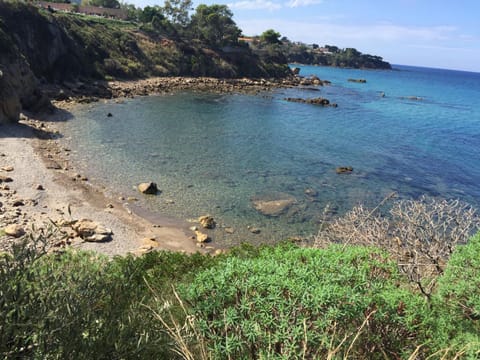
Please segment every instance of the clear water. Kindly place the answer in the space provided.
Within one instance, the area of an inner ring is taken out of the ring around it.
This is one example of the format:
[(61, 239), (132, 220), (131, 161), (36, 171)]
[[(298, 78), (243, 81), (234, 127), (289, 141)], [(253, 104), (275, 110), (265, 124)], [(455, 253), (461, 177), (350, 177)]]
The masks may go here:
[[(214, 233), (214, 240), (220, 247), (244, 242), (275, 242), (290, 236), (309, 236), (316, 232), (325, 207), (328, 203), (340, 214), (358, 203), (376, 204), (393, 191), (405, 198), (415, 198), (423, 194), (448, 198), (459, 198), (480, 208), (480, 74), (454, 71), (398, 66), (392, 71), (370, 71), (302, 66), (301, 75), (313, 74), (333, 82), (331, 86), (318, 87), (316, 91), (300, 89), (281, 89), (265, 96), (219, 95), (192, 92), (161, 96), (141, 97), (118, 104), (113, 101), (80, 108), (75, 112), (75, 118), (63, 124), (64, 140), (74, 151), (73, 155), (89, 177), (107, 186), (113, 193), (139, 197), (141, 206), (160, 214), (188, 220), (207, 214), (214, 216), (220, 225)], [(274, 218), (262, 215), (253, 208), (252, 200), (257, 197), (271, 199), (293, 197), (297, 202), (283, 214)], [(308, 97), (325, 97), (338, 104), (336, 109), (283, 101), (285, 97)], [(139, 183), (148, 180), (156, 181), (163, 193), (155, 197), (140, 197), (132, 187)], [(338, 175), (335, 171), (336, 166), (353, 166), (354, 172), (348, 175)], [(367, 84), (347, 82), (350, 77), (367, 79)], [(305, 189), (312, 189), (319, 194), (315, 197), (305, 195)], [(248, 230), (248, 226), (259, 228), (262, 233), (254, 235)], [(227, 235), (223, 227), (232, 227), (236, 232)], [(411, 100), (412, 95), (422, 100)]]

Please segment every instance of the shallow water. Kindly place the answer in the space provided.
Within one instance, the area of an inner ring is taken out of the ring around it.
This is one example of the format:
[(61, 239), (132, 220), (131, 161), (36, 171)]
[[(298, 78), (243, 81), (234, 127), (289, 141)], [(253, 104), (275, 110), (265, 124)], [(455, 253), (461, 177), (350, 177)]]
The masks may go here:
[[(211, 213), (220, 225), (214, 233), (215, 242), (222, 247), (243, 242), (275, 242), (290, 236), (309, 236), (316, 232), (325, 207), (328, 203), (340, 214), (358, 203), (375, 205), (394, 190), (403, 198), (415, 198), (423, 194), (448, 198), (459, 198), (480, 208), (480, 159), (478, 148), (480, 137), (480, 74), (399, 66), (393, 71), (368, 71), (302, 66), (301, 75), (313, 74), (332, 81), (332, 85), (311, 90), (284, 89), (262, 96), (201, 94), (192, 92), (130, 99), (121, 104), (110, 102), (80, 107), (75, 113), (75, 118), (61, 125), (66, 145), (74, 150), (72, 155), (81, 165), (81, 171), (109, 188), (113, 192), (141, 198), (141, 205), (160, 214), (188, 219)], [(273, 199), (295, 199), (295, 203), (280, 216), (268, 217), (255, 210), (251, 201), (258, 198)], [(286, 102), (285, 97), (320, 97), (325, 97), (338, 104), (336, 108)], [(163, 193), (154, 197), (139, 197), (133, 186), (147, 180), (156, 181)], [(353, 166), (353, 174), (338, 175), (335, 171), (336, 166)], [(362, 78), (368, 80), (366, 84), (348, 82), (347, 78)], [(259, 228), (262, 233), (254, 235), (248, 230), (248, 226)], [(236, 232), (228, 235), (222, 227), (232, 227)]]

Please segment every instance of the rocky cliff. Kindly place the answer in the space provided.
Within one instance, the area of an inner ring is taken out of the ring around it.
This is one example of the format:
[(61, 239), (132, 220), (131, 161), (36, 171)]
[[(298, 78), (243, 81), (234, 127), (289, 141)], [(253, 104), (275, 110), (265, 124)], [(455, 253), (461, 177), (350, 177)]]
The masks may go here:
[(194, 42), (182, 39), (170, 39), (157, 33), (145, 31), (136, 23), (57, 12), (53, 13), (40, 9), (28, 4), (1, 1), (0, 6), (0, 123), (17, 121), (21, 109), (36, 111), (47, 108), (49, 104), (48, 100), (41, 90), (50, 84), (62, 84), (79, 81), (91, 86), (96, 80), (135, 79), (153, 76), (205, 76), (230, 78), (239, 77), (266, 77), (287, 75), (288, 64), (273, 64), (258, 57), (247, 47), (239, 47), (219, 50), (206, 48)]

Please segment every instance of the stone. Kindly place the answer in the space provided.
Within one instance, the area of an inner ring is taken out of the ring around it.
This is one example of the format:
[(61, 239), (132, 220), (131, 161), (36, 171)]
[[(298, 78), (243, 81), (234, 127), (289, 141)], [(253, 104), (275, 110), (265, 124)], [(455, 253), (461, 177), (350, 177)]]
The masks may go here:
[(228, 234), (232, 234), (236, 231), (231, 227), (226, 227), (225, 230), (226, 233)]
[(157, 194), (158, 191), (157, 184), (153, 182), (146, 182), (138, 185), (138, 189), (141, 193), (146, 194), (154, 195)]
[(76, 232), (78, 236), (86, 241), (93, 242), (102, 242), (111, 240), (111, 237), (113, 233), (111, 229), (105, 227), (89, 219), (81, 219), (76, 222), (72, 227), (75, 232)]
[(45, 190), (43, 186), (44, 185), (38, 184), (37, 184), (35, 188), (35, 189), (40, 191)]
[(198, 221), (203, 228), (209, 229), (213, 229), (216, 225), (214, 218), (208, 215), (204, 216), (199, 217)]
[(10, 172), (14, 170), (14, 167), (12, 166), (5, 166), (0, 169), (7, 172)]
[(304, 194), (309, 197), (314, 197), (318, 196), (318, 192), (315, 190), (311, 188), (308, 188), (304, 190)]
[(4, 231), (6, 235), (11, 236), (17, 238), (23, 236), (25, 233), (25, 231), (21, 225), (15, 224), (11, 224), (13, 225), (9, 225), (4, 228)]
[(13, 179), (7, 176), (0, 175), (0, 183), (5, 182), (5, 183), (12, 182), (13, 180)]
[(266, 216), (270, 216), (274, 217), (279, 216), (287, 211), (292, 205), (296, 203), (296, 199), (288, 195), (282, 194), (278, 194), (275, 199), (268, 198), (252, 199), (253, 206), (257, 211)]
[(262, 231), (258, 228), (254, 227), (248, 227), (248, 229), (251, 233), (256, 234), (258, 234)]
[(107, 115), (107, 117), (112, 117), (113, 115), (113, 114), (109, 112)]
[(353, 167), (349, 166), (345, 166), (347, 167), (337, 167), (336, 169), (336, 173), (339, 174), (347, 174), (353, 172)]
[(348, 81), (350, 82), (361, 83), (365, 83), (368, 82), (364, 79), (357, 79), (349, 78)]
[(208, 234), (203, 233), (199, 231), (195, 231), (195, 234), (197, 243), (204, 243), (210, 241), (210, 238)]
[(16, 199), (12, 202), (12, 206), (15, 207), (24, 206), (25, 204), (23, 200), (19, 199)]

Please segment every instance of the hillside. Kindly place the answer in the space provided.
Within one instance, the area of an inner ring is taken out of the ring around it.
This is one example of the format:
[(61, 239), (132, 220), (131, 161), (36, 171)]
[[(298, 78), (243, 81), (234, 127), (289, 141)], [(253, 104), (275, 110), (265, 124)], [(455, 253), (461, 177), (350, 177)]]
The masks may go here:
[(149, 24), (121, 21), (69, 13), (47, 11), (22, 3), (0, 2), (0, 98), (0, 123), (16, 121), (21, 108), (35, 111), (48, 105), (48, 101), (39, 89), (39, 85), (56, 84), (80, 80), (89, 83), (96, 80), (135, 79), (156, 76), (206, 76), (223, 78), (254, 77), (284, 77), (290, 73), (286, 62), (276, 63), (270, 59), (256, 55), (244, 43), (243, 47), (236, 39), (228, 43), (214, 43), (189, 34), (180, 36), (175, 30), (162, 28), (160, 32)]

